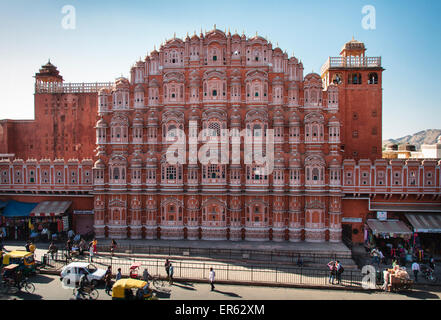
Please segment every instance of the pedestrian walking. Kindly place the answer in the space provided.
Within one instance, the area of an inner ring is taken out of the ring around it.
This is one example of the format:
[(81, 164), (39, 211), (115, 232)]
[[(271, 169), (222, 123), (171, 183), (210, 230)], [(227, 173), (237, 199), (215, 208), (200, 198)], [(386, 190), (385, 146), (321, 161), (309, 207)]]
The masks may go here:
[(94, 254), (93, 246), (90, 246), (89, 251), (89, 262), (93, 262), (93, 258)]
[(117, 246), (117, 244), (115, 240), (113, 239), (112, 238), (111, 249), (111, 254), (112, 258), (114, 256), (114, 252)]
[(170, 263), (169, 272), (169, 284), (172, 285), (173, 283), (174, 267), (172, 264), (173, 263)]
[(211, 286), (211, 291), (214, 291), (215, 287), (214, 285), (215, 277), (215, 272), (212, 267), (211, 269), (210, 267), (209, 278), (209, 282)]
[(95, 237), (92, 242), (93, 250), (94, 254), (97, 254), (97, 241)]
[(143, 274), (143, 280), (147, 282), (149, 281), (150, 275), (147, 269), (144, 269)]
[(166, 259), (166, 261), (164, 265), (166, 273), (167, 273), (167, 278), (169, 278), (169, 273), (170, 263), (168, 259)]
[(414, 261), (411, 267), (414, 274), (415, 282), (418, 282), (418, 274), (420, 270), (420, 266), (417, 261)]
[(70, 239), (68, 239), (66, 243), (66, 247), (65, 248), (67, 252), (67, 258), (70, 258), (72, 247), (72, 243)]
[(335, 261), (331, 261), (326, 265), (328, 266), (330, 270), (329, 283), (332, 284), (330, 283), (334, 284), (334, 282), (336, 275), (336, 263)]
[(434, 272), (435, 268), (435, 261), (433, 257), (434, 256), (430, 256), (429, 261), (429, 266)]
[(377, 265), (377, 267), (379, 267), (380, 259), (379, 251), (375, 248), (371, 251), (372, 260), (372, 264)]
[(120, 280), (122, 278), (121, 269), (122, 268), (118, 268), (118, 270), (116, 271), (118, 271), (116, 275), (116, 281)]
[(337, 280), (337, 284), (341, 284), (341, 278), (343, 271), (344, 273), (344, 268), (341, 263), (340, 263), (338, 259), (336, 262), (336, 272)]
[(54, 242), (51, 242), (49, 247), (48, 249), (48, 253), (50, 253), (52, 258), (52, 260), (54, 260), (54, 256), (57, 252), (58, 249)]
[(111, 267), (109, 266), (106, 272), (105, 277), (105, 292), (109, 295), (112, 288), (112, 276)]

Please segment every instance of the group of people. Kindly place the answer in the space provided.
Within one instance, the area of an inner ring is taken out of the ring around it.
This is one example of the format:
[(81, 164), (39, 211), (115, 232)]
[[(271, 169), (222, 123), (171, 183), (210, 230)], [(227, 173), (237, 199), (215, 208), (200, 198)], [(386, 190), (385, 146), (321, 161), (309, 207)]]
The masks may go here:
[[(172, 285), (173, 283), (174, 268), (172, 263), (168, 260), (170, 259), (166, 259), (166, 261), (164, 265), (167, 276), (168, 281), (169, 279), (169, 284)], [(209, 278), (209, 282), (211, 286), (211, 291), (214, 291), (215, 287), (214, 285), (215, 277), (215, 272), (212, 267), (211, 269), (210, 267)], [(148, 271), (146, 270), (146, 268), (144, 272)]]
[(341, 278), (343, 271), (344, 273), (344, 268), (338, 259), (335, 261), (330, 261), (327, 265), (330, 271), (329, 281), (330, 285), (331, 283), (334, 284), (334, 281), (337, 280), (337, 284), (341, 284)]
[[(93, 258), (96, 253), (97, 255), (97, 240), (95, 239), (87, 243), (81, 236), (77, 235), (78, 236), (69, 237), (66, 243), (65, 248), (67, 253), (65, 257), (69, 259), (72, 256), (84, 255), (87, 251), (89, 259), (89, 262), (93, 262)], [(56, 254), (57, 249), (55, 244), (53, 241), (49, 247), (49, 253), (52, 253), (52, 258), (54, 251)]]

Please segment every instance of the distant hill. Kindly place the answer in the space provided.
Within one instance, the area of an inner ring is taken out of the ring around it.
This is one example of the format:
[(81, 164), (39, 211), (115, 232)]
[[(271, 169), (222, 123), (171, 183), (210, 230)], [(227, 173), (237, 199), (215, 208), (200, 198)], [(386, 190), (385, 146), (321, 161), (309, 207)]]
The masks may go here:
[(406, 143), (416, 146), (416, 150), (419, 150), (422, 144), (432, 144), (436, 143), (437, 139), (441, 134), (441, 129), (430, 129), (421, 131), (412, 135), (408, 135), (404, 137), (393, 139), (383, 140), (383, 150), (387, 144), (392, 143), (398, 144), (398, 145)]

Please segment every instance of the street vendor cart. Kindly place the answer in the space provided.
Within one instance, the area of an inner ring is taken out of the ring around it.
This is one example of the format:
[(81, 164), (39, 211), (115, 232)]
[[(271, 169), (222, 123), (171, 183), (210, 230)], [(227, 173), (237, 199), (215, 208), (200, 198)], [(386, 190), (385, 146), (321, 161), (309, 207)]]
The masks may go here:
[(402, 267), (396, 266), (396, 267), (392, 269), (388, 269), (389, 280), (387, 286), (387, 291), (390, 292), (397, 292), (403, 290), (408, 290), (412, 288), (413, 282), (410, 278), (409, 275), (404, 267)]

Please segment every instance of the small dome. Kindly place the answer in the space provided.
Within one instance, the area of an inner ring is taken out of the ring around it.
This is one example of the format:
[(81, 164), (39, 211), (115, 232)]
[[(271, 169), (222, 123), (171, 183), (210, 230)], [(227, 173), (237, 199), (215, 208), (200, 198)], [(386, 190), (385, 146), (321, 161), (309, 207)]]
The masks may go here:
[(346, 50), (365, 50), (365, 46), (364, 43), (361, 42), (356, 40), (353, 38), (352, 40), (346, 43), (345, 44), (342, 48), (341, 51)]
[(107, 89), (105, 88), (101, 88), (100, 90), (99, 88), (98, 95), (102, 96), (100, 95), (109, 95), (109, 93)]
[(98, 159), (94, 164), (94, 168), (100, 169), (104, 169), (105, 168), (105, 164), (103, 160), (102, 159)]
[(140, 84), (139, 84), (136, 86), (134, 91), (137, 92), (144, 92), (144, 87)]
[(120, 88), (129, 88), (130, 83), (129, 82), (127, 78), (123, 77), (118, 77), (115, 82), (115, 86), (117, 89)]
[(103, 118), (101, 118), (101, 119), (97, 121), (96, 126), (97, 127), (101, 128), (105, 128), (108, 127), (107, 124)]

